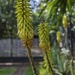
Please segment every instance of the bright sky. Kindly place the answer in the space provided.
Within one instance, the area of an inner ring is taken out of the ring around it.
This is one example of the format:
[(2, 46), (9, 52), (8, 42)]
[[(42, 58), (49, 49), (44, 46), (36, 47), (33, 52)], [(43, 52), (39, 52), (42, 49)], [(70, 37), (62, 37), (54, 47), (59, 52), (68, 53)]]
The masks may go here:
[(32, 11), (36, 11), (38, 5), (40, 1), (41, 0), (31, 0), (30, 3), (31, 4), (33, 9), (35, 9)]
[(40, 0), (34, 0), (37, 1), (39, 3)]

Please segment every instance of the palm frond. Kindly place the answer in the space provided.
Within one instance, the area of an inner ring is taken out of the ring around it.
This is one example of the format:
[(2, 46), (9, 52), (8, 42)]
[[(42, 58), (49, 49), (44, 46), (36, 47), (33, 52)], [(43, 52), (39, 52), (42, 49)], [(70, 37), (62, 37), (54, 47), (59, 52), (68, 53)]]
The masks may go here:
[[(73, 1), (75, 0), (71, 1), (73, 0), (52, 0), (46, 3), (46, 7), (42, 13), (41, 16), (45, 14), (46, 14), (46, 21), (51, 17), (55, 18), (55, 16), (56, 14), (58, 17), (57, 13), (60, 15), (60, 14), (64, 15), (62, 14), (66, 13), (67, 9), (69, 13), (70, 12), (71, 12), (73, 4), (74, 5)], [(61, 18), (62, 17), (60, 17), (60, 18)], [(55, 15), (54, 15), (54, 14), (55, 14)]]

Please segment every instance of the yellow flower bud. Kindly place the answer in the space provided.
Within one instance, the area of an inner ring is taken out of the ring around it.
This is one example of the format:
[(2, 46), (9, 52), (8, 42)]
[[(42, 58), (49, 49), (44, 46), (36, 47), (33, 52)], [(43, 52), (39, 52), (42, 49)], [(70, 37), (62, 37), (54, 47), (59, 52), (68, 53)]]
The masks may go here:
[[(32, 40), (34, 35), (33, 32), (34, 34), (33, 27), (31, 18), (31, 14), (29, 10), (30, 10), (30, 7), (28, 6), (30, 6), (28, 2), (29, 1), (23, 0), (24, 1), (20, 0), (22, 1), (17, 1), (15, 7), (16, 11), (15, 12), (17, 20), (17, 22), (18, 34), (20, 38), (22, 41), (24, 47), (31, 47), (32, 45)], [(21, 8), (22, 8), (22, 9), (21, 10)], [(26, 11), (23, 11), (24, 10)]]
[(59, 30), (56, 35), (56, 40), (57, 38), (58, 44), (61, 40), (61, 34)]
[(67, 21), (67, 17), (68, 16), (64, 15), (62, 21), (63, 27), (66, 28), (67, 28), (68, 24)]
[(42, 49), (43, 50), (49, 50), (50, 48), (49, 33), (49, 29), (47, 23), (40, 23), (38, 26), (38, 28), (39, 32), (38, 30), (39, 37), (39, 41), (40, 41), (39, 45)]

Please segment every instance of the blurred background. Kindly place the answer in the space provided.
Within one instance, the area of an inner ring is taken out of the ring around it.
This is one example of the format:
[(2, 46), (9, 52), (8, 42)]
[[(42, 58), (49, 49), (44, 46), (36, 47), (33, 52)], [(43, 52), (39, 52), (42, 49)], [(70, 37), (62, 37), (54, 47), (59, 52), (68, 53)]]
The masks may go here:
[[(27, 52), (25, 48), (23, 48), (21, 40), (18, 38), (17, 31), (17, 24), (15, 15), (14, 11), (15, 13), (15, 7), (14, 9), (15, 4), (15, 0), (0, 0), (0, 57), (23, 57), (27, 56)], [(34, 34), (36, 35), (33, 41), (33, 45), (32, 50), (33, 56), (42, 56), (41, 48), (40, 50), (38, 43), (39, 45), (39, 41), (38, 38), (36, 34), (37, 34), (37, 26), (39, 22), (38, 13), (36, 13), (36, 11), (40, 1), (38, 0), (31, 0), (30, 3), (32, 5), (31, 8), (33, 13), (32, 14), (33, 18), (31, 19), (33, 19), (32, 23), (34, 27)]]

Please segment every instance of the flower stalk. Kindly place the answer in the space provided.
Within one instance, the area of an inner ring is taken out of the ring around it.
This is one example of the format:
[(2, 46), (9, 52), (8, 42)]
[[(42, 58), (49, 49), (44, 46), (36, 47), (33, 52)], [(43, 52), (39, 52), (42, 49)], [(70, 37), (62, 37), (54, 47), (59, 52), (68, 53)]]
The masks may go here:
[(33, 71), (34, 75), (38, 75), (34, 64), (33, 58), (31, 53), (31, 49), (34, 33), (33, 35), (34, 31), (33, 33), (33, 27), (31, 19), (30, 5), (28, 2), (28, 0), (17, 0), (16, 3), (15, 7), (16, 11), (15, 12), (17, 20), (18, 36), (19, 34), (19, 36), (22, 41), (24, 47), (27, 48), (28, 53), (28, 57)]

